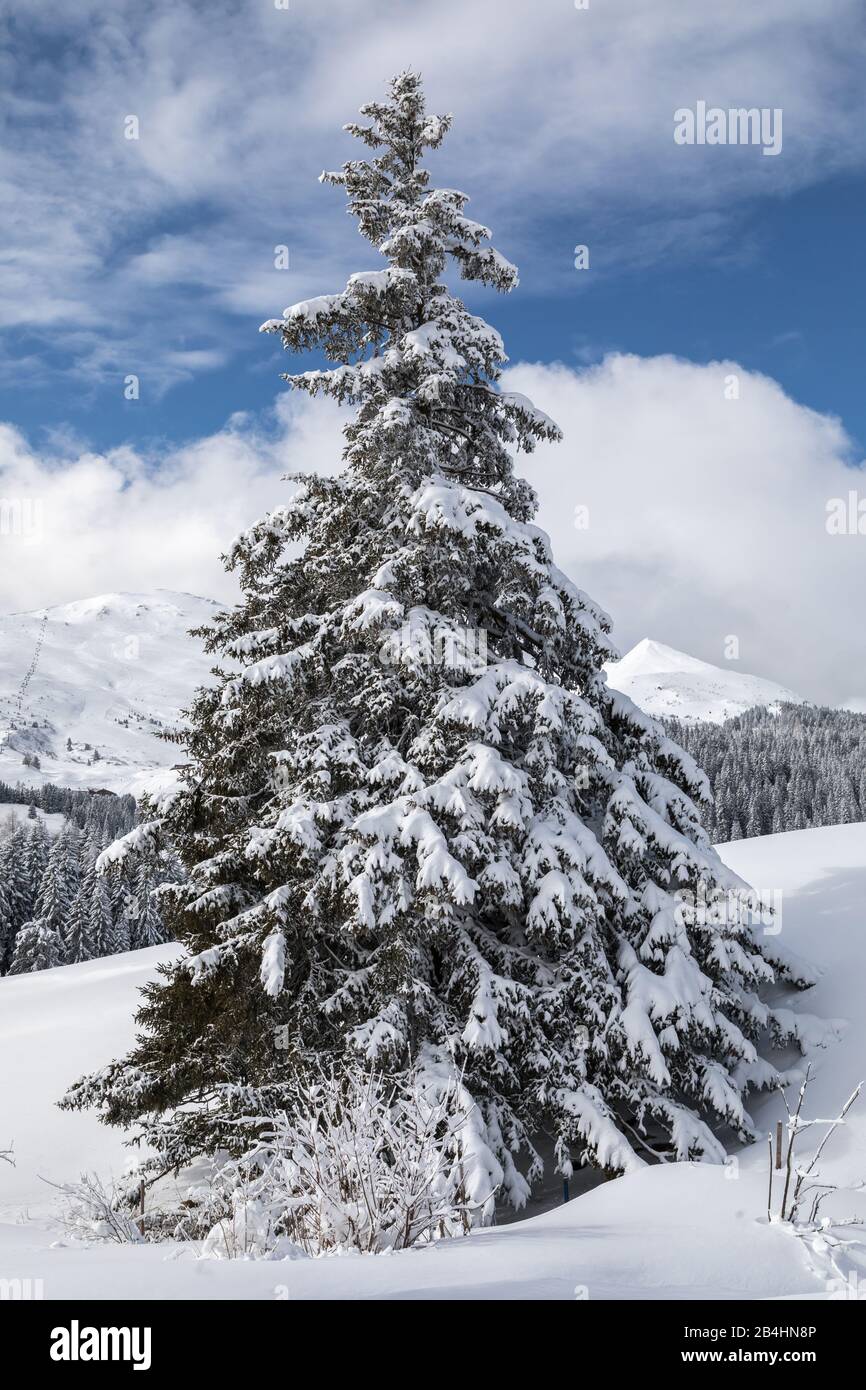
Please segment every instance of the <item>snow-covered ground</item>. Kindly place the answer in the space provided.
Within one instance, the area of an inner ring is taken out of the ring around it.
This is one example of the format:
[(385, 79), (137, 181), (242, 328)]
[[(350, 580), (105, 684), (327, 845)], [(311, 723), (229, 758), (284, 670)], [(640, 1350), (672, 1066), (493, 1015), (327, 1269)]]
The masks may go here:
[[(118, 1171), (124, 1161), (119, 1137), (88, 1115), (67, 1115), (53, 1106), (69, 1081), (120, 1052), (130, 1042), (136, 993), (167, 947), (0, 982), (0, 1145), (14, 1139), (17, 1167), (0, 1166), (0, 1278), (42, 1279), (46, 1298), (590, 1298), (841, 1298), (866, 1289), (866, 1258), (859, 1267), (855, 1250), (833, 1267), (826, 1251), (810, 1248), (782, 1225), (768, 1225), (766, 1140), (740, 1152), (729, 1167), (682, 1165), (650, 1168), (606, 1184), (542, 1215), (421, 1250), (391, 1255), (274, 1262), (222, 1262), (198, 1259), (192, 1247), (61, 1246), (49, 1220), (53, 1191), (41, 1179), (75, 1178), (80, 1170)], [(757, 887), (782, 892), (781, 941), (824, 971), (818, 985), (792, 1001), (794, 1009), (837, 1021), (829, 1043), (812, 1054), (815, 1076), (804, 1113), (832, 1116), (866, 1072), (866, 824), (801, 831), (723, 846), (724, 860)], [(835, 1182), (866, 1178), (866, 1099), (830, 1145), (821, 1172)], [(759, 1099), (752, 1111), (765, 1134), (784, 1113), (778, 1096)], [(866, 1197), (838, 1197), (835, 1212), (866, 1216)]]
[(644, 711), (656, 717), (671, 716), (688, 722), (703, 721), (721, 723), (755, 706), (776, 706), (781, 702), (804, 703), (802, 697), (774, 682), (738, 671), (733, 663), (726, 668), (714, 666), (650, 639), (643, 639), (619, 661), (606, 664), (609, 684), (629, 696)]
[[(36, 786), (48, 781), (71, 787), (100, 787), (136, 795), (148, 787), (162, 785), (183, 751), (159, 738), (160, 732), (174, 727), (197, 686), (207, 682), (211, 660), (187, 631), (209, 620), (219, 607), (211, 600), (163, 589), (148, 593), (109, 593), (43, 610), (0, 617), (0, 780)], [(36, 664), (18, 709), (19, 690), (36, 657)], [(39, 770), (22, 765), (25, 753), (39, 757)]]
[[(0, 839), (22, 824), (26, 825), (30, 823), (30, 803), (16, 802), (11, 803), (0, 803)], [(66, 823), (64, 815), (58, 812), (46, 813), (41, 808), (35, 807), (35, 818), (42, 822), (50, 835), (56, 835), (61, 831)]]

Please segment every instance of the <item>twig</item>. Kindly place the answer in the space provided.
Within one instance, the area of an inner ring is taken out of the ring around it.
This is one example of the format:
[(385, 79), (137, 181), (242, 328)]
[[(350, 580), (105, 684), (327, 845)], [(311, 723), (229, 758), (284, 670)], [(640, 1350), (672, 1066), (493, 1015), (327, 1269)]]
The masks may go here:
[(785, 1099), (785, 1102), (789, 1117), (789, 1139), (786, 1157), (786, 1175), (782, 1198), (781, 1213), (782, 1220), (786, 1219), (786, 1206), (792, 1171), (794, 1143), (797, 1133), (799, 1119), (807, 1088), (811, 1075), (811, 1066), (808, 1065), (800, 1089), (797, 1107), (793, 1117)]
[(838, 1117), (830, 1123), (830, 1126), (820, 1143), (808, 1167), (803, 1172), (798, 1173), (792, 1201), (792, 1211), (796, 1210), (798, 1197), (801, 1189), (818, 1162), (827, 1143), (839, 1125), (843, 1123), (848, 1112), (860, 1095), (863, 1083), (861, 1082), (857, 1086), (842, 1108)]

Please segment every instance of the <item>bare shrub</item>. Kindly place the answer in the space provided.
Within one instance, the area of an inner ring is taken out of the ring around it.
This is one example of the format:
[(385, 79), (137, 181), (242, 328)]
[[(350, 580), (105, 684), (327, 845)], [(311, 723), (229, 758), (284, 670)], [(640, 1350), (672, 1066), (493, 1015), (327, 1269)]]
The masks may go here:
[(459, 1082), (443, 1083), (417, 1075), (391, 1077), (352, 1066), (320, 1071), (308, 1082), (297, 1084), (287, 1104), (244, 1157), (226, 1164), (215, 1178), (216, 1201), (224, 1193), (224, 1212), (207, 1237), (206, 1252), (223, 1256), (275, 1254), (282, 1238), (284, 1253), (324, 1254), (344, 1250), (374, 1253), (402, 1249), (446, 1236), (464, 1234), (491, 1206), (492, 1191), (477, 1191), (478, 1175), (472, 1161), (474, 1107), (465, 1107)]

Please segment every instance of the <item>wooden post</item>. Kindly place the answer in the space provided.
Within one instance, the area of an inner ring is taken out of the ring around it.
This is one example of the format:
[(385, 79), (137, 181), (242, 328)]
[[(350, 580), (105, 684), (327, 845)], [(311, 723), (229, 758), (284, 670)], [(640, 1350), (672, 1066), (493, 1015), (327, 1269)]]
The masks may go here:
[(782, 1166), (782, 1148), (783, 1124), (779, 1120), (776, 1127), (776, 1157), (775, 1166), (777, 1170), (781, 1170)]
[(773, 1181), (773, 1152), (772, 1133), (768, 1133), (769, 1178), (767, 1211), (768, 1223), (772, 1222), (772, 1203)]
[(139, 1187), (139, 1231), (142, 1237), (144, 1236), (145, 1226), (144, 1211), (145, 1213), (145, 1183), (142, 1177)]

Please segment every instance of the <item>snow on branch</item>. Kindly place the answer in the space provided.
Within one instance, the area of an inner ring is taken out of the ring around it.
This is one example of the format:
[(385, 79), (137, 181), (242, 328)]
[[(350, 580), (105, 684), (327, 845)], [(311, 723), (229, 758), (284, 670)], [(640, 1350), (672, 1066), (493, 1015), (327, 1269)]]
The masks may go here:
[(129, 857), (144, 854), (160, 847), (163, 828), (167, 822), (164, 816), (143, 823), (115, 841), (99, 854), (96, 860), (97, 873), (102, 874), (114, 866), (122, 863)]

